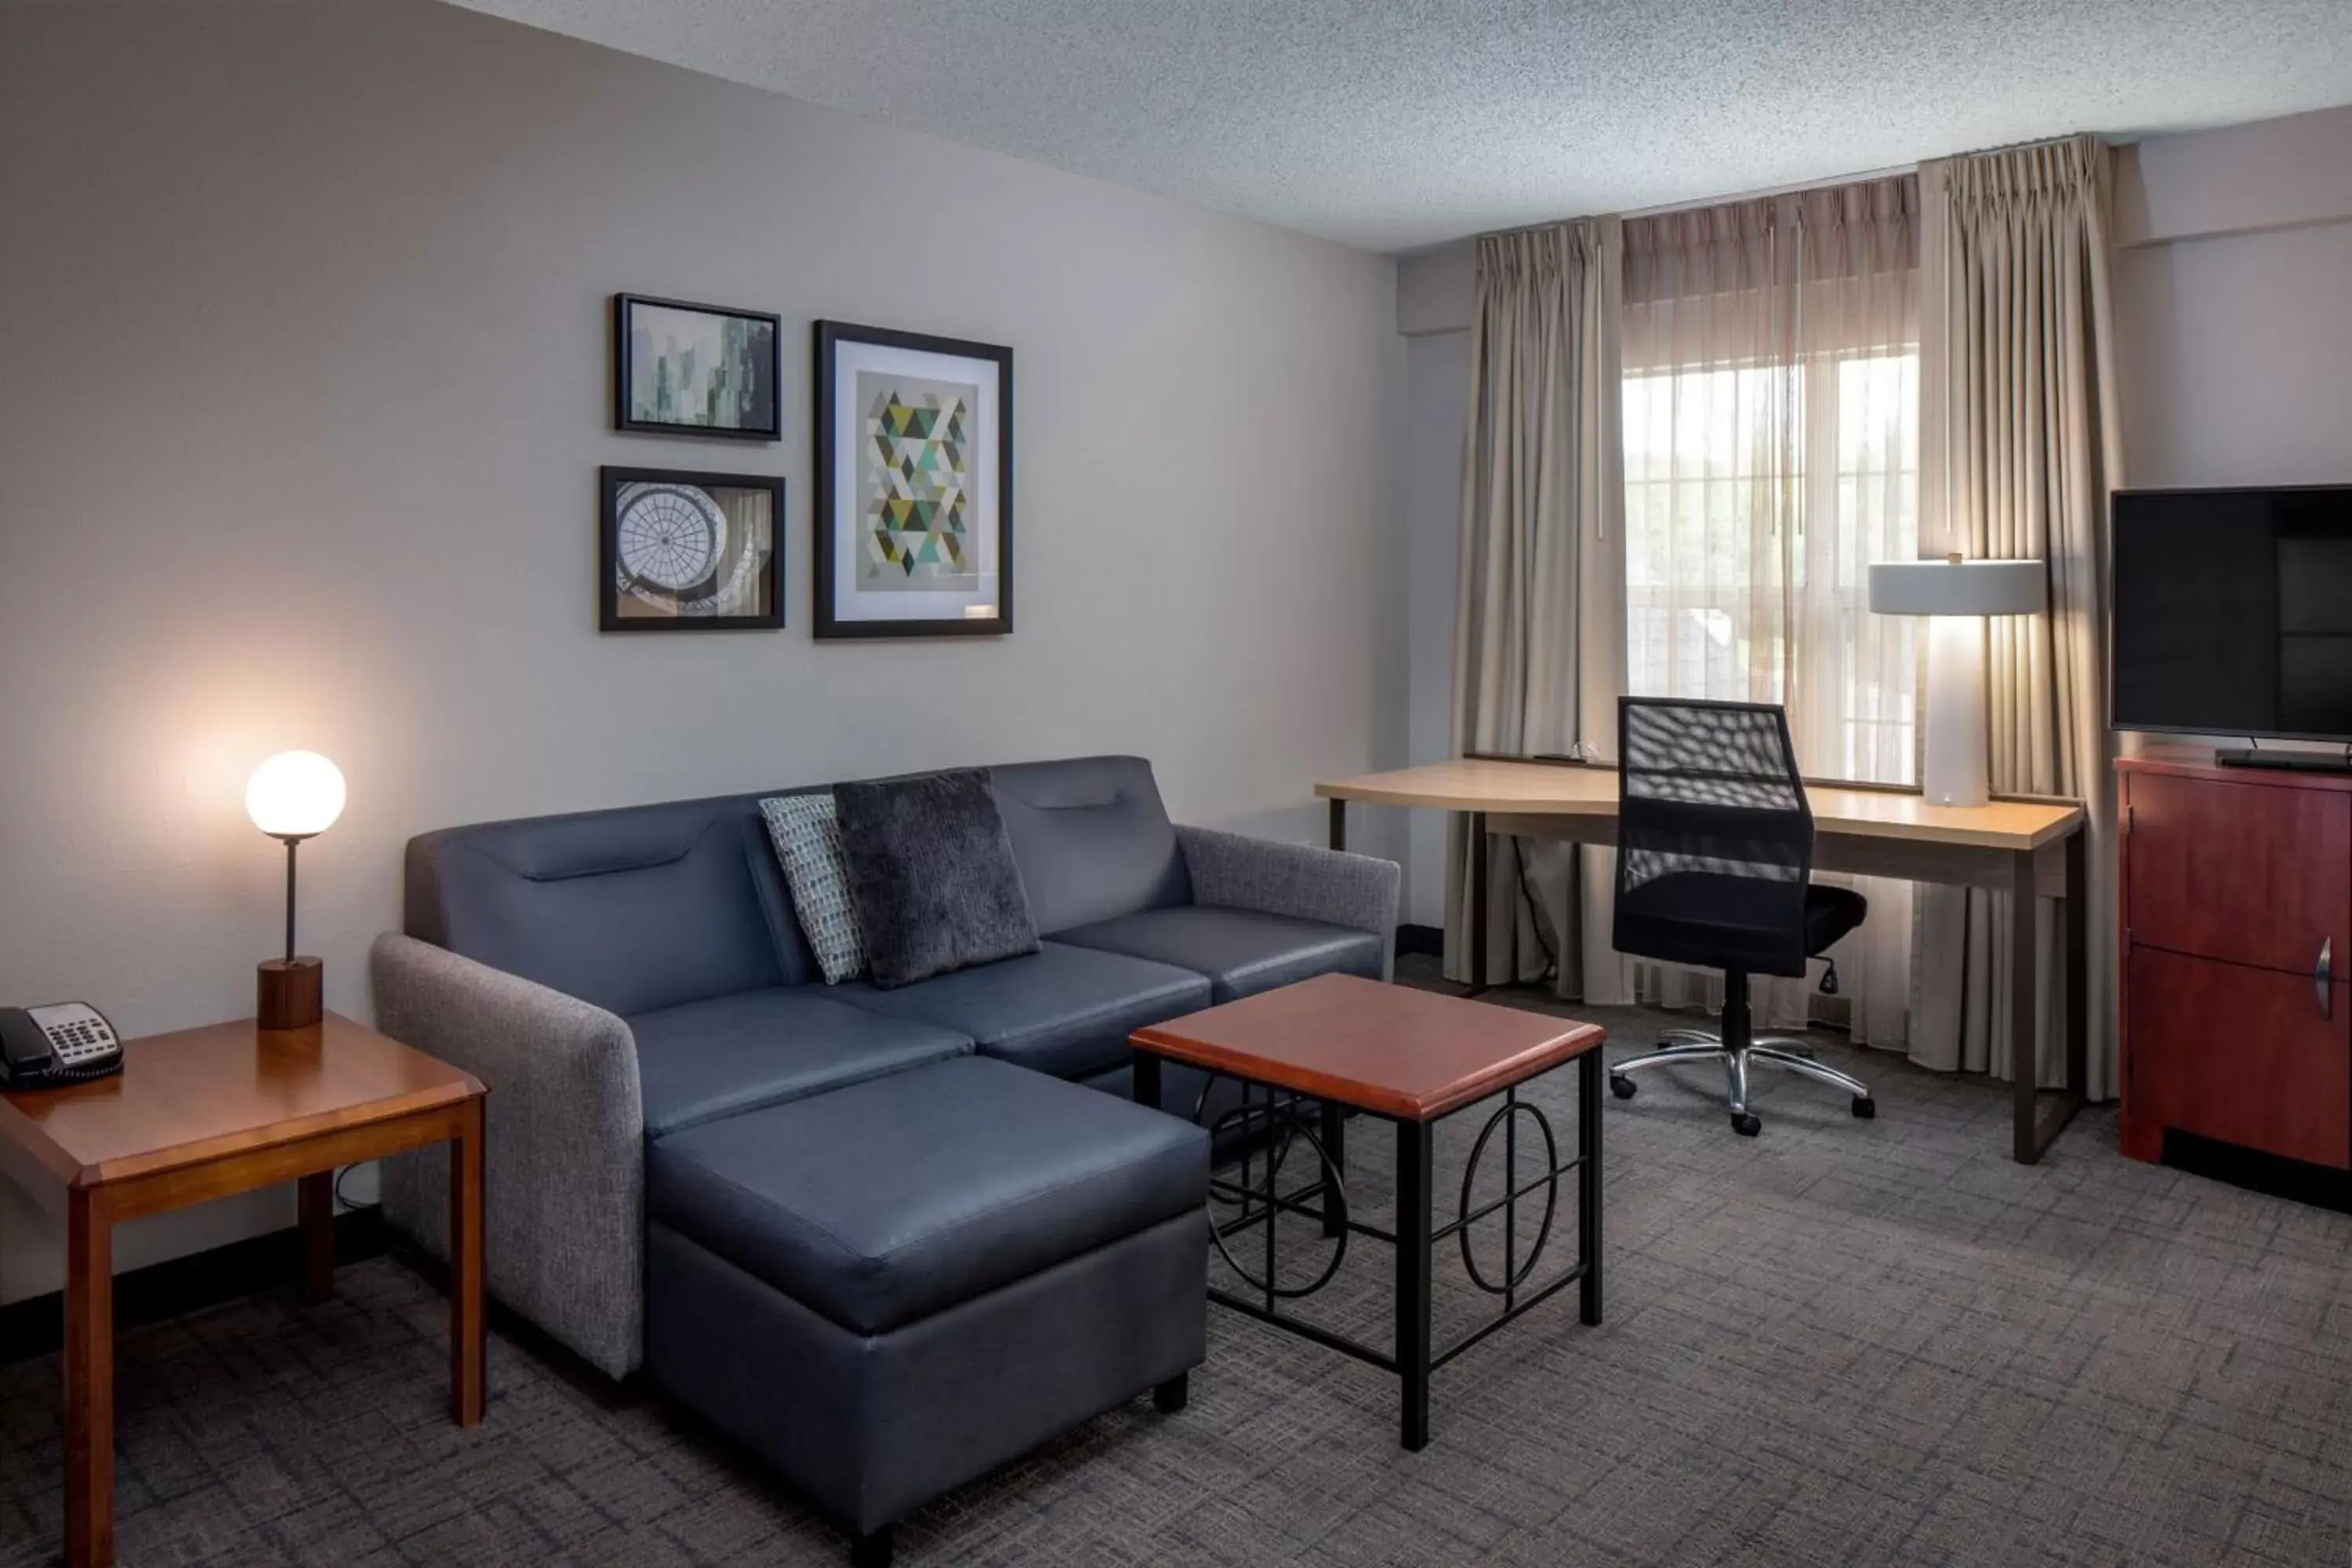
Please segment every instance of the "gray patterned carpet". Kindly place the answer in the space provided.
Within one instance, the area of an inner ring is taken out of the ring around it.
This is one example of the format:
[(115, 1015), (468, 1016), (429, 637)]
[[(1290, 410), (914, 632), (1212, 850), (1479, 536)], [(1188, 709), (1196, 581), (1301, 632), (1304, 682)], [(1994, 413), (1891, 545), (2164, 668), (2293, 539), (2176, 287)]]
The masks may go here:
[[(1873, 1080), (1880, 1119), (1854, 1122), (1842, 1100), (1794, 1082), (1765, 1080), (1761, 1139), (1734, 1138), (1703, 1079), (1653, 1079), (1634, 1102), (1608, 1106), (1608, 1321), (1580, 1328), (1568, 1293), (1439, 1373), (1430, 1449), (1410, 1456), (1395, 1447), (1393, 1384), (1370, 1369), (1219, 1311), (1188, 1413), (1162, 1418), (1141, 1399), (934, 1507), (901, 1530), (901, 1563), (920, 1564), (2003, 1564), (2352, 1563), (2352, 1219), (2120, 1159), (2109, 1113), (2086, 1113), (2040, 1169), (2011, 1164), (2002, 1095), (1824, 1043), (1822, 1053)], [(125, 1564), (430, 1563), (836, 1564), (842, 1541), (739, 1458), (644, 1393), (610, 1391), (532, 1341), (494, 1341), (488, 1422), (470, 1434), (446, 1425), (442, 1302), (405, 1265), (387, 1258), (347, 1269), (331, 1304), (262, 1297), (127, 1334), (121, 1347), (120, 1558)], [(0, 1565), (52, 1561), (61, 1528), (55, 1359), (0, 1369)], [(1362, 1243), (1315, 1307), (1324, 1320), (1377, 1333), (1387, 1320), (1381, 1261)], [(1369, 1213), (1383, 1203), (1387, 1151), (1359, 1133), (1355, 1201)], [(1440, 1262), (1440, 1342), (1475, 1305), (1455, 1258)], [(1451, 1196), (1475, 1119), (1441, 1134), (1439, 1194)], [(1604, 1010), (1618, 1050), (1646, 1041), (1663, 1016)], [(1534, 1096), (1571, 1137), (1573, 1077), (1560, 1074)], [(1304, 1268), (1316, 1242), (1285, 1235)]]

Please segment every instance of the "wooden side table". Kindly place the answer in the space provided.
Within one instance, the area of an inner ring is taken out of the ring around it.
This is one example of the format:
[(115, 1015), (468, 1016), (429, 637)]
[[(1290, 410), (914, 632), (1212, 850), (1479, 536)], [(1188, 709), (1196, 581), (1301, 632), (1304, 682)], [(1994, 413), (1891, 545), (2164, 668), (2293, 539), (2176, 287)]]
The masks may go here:
[(100, 1568), (112, 1561), (112, 1225), (290, 1180), (298, 1182), (307, 1283), (320, 1296), (333, 1289), (332, 1178), (334, 1168), (446, 1142), (451, 1152), (451, 1358), (454, 1420), (474, 1426), (483, 1416), (485, 1339), (482, 1205), (484, 1086), (468, 1074), (331, 1012), (317, 1026), (267, 1031), (249, 1019), (128, 1041), (121, 1075), (63, 1089), (0, 1092), (0, 1169), (68, 1225), (65, 1346), (67, 1562), (70, 1568)]

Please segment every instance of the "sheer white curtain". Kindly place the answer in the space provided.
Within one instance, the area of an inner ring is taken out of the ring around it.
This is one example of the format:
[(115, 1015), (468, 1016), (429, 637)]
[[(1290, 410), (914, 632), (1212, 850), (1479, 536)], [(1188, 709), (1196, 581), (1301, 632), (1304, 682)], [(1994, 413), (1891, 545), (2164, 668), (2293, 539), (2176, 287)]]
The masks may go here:
[[(1622, 339), (1626, 502), (1627, 689), (1630, 692), (1786, 703), (1801, 765), (1810, 776), (1906, 784), (1915, 777), (1917, 652), (1912, 620), (1868, 614), (1865, 567), (1875, 561), (1916, 558), (1918, 540), (1919, 257), (1917, 181), (1906, 176), (1626, 221)], [(1841, 1013), (1858, 1042), (1899, 1047), (1906, 1042), (1912, 921), (1911, 884), (1867, 879), (1870, 919), (1835, 950), (1844, 1005), (1811, 1010), (1805, 982), (1773, 980), (1756, 993), (1759, 1018), (1781, 1027)], [(1714, 1004), (1718, 983), (1710, 975), (1645, 963), (1635, 970), (1640, 994), (1668, 1005)]]

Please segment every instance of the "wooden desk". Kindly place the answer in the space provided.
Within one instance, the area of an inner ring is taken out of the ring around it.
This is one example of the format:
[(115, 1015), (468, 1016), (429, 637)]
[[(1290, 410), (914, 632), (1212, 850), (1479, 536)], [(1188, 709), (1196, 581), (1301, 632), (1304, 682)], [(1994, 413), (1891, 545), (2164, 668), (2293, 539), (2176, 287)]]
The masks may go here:
[[(2065, 906), (2066, 1022), (2065, 1088), (2045, 1113), (2040, 1110), (2036, 1087), (2037, 985), (2028, 983), (2011, 986), (2013, 1154), (2018, 1163), (2034, 1163), (2084, 1101), (2087, 1082), (2087, 883), (2083, 808), (2079, 803), (2039, 797), (1998, 796), (1982, 807), (1936, 806), (1912, 789), (1808, 783), (1816, 827), (1815, 869), (2008, 891), (2017, 902), (2011, 934), (2012, 974), (2033, 977), (2039, 970), (2039, 897), (2062, 898)], [(1350, 801), (1466, 813), (1476, 844), (1491, 833), (1547, 841), (1614, 845), (1620, 784), (1614, 768), (1594, 764), (1475, 756), (1444, 763), (1317, 784), (1314, 793), (1329, 802), (1331, 845), (1345, 847), (1345, 806)], [(1471, 858), (1475, 920), (1469, 933), (1472, 973), (1483, 981), (1486, 957), (1486, 856)]]
[(469, 1075), (331, 1012), (310, 1028), (263, 1031), (251, 1019), (128, 1041), (122, 1074), (67, 1088), (0, 1092), (0, 1169), (66, 1224), (68, 1241), (65, 1343), (67, 1562), (70, 1568), (100, 1568), (112, 1560), (112, 1226), (115, 1222), (297, 1180), (308, 1285), (316, 1295), (332, 1291), (332, 1173), (336, 1167), (446, 1142), (451, 1146), (451, 1298), (453, 1417), (461, 1426), (480, 1421), (485, 1399), (481, 1194), (484, 1087)]

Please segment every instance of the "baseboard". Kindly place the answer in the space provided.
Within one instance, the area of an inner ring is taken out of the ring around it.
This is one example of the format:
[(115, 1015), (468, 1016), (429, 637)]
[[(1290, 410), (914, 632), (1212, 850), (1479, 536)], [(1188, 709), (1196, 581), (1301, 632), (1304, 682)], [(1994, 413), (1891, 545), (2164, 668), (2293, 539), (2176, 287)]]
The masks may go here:
[[(118, 1332), (254, 1294), (299, 1283), (303, 1272), (299, 1230), (290, 1227), (119, 1274), (114, 1280), (114, 1320)], [(55, 1291), (0, 1306), (0, 1365), (55, 1353), (62, 1345), (63, 1292)], [(378, 1256), (387, 1249), (389, 1233), (379, 1210), (372, 1206), (338, 1215), (335, 1225), (337, 1263), (344, 1266)]]
[(2352, 1173), (2207, 1139), (2168, 1128), (2164, 1133), (2160, 1154), (2164, 1165), (2258, 1193), (2341, 1213), (2352, 1213)]
[(1421, 954), (1443, 956), (1444, 931), (1438, 927), (1402, 922), (1395, 930), (1395, 949), (1399, 954)]

